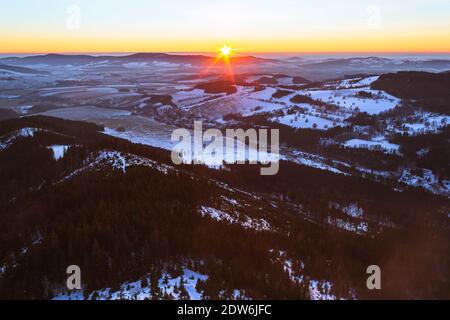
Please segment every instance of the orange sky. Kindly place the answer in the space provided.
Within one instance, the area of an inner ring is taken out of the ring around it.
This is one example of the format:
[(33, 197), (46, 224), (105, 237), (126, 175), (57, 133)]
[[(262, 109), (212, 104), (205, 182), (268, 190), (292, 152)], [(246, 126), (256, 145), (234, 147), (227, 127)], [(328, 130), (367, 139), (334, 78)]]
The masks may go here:
[(325, 52), (405, 52), (450, 53), (450, 1), (446, 0), (378, 0), (375, 7), (370, 0), (348, 0), (341, 2), (330, 0), (305, 1), (301, 0), (270, 0), (229, 0), (225, 2), (198, 0), (185, 1), (177, 0), (158, 1), (146, 0), (130, 0), (126, 3), (118, 0), (77, 0), (75, 8), (69, 0), (25, 0), (19, 3), (3, 1), (0, 5), (2, 16), (0, 23), (0, 53), (93, 52), (214, 52), (226, 43), (242, 52), (294, 52), (298, 53)]
[(307, 53), (316, 52), (425, 52), (446, 53), (450, 52), (450, 34), (436, 34), (432, 37), (426, 35), (420, 38), (417, 34), (387, 36), (383, 35), (368, 37), (353, 35), (338, 38), (331, 36), (326, 36), (315, 39), (306, 37), (290, 38), (284, 38), (280, 37), (274, 40), (258, 39), (228, 39), (221, 41), (210, 39), (191, 39), (187, 40), (150, 38), (146, 39), (132, 39), (128, 38), (118, 39), (111, 39), (103, 37), (90, 37), (47, 35), (38, 34), (32, 35), (6, 35), (0, 33), (1, 40), (0, 45), (0, 52), (7, 53), (35, 53), (58, 52), (208, 52), (215, 51), (223, 45), (227, 44), (244, 52), (303, 52)]

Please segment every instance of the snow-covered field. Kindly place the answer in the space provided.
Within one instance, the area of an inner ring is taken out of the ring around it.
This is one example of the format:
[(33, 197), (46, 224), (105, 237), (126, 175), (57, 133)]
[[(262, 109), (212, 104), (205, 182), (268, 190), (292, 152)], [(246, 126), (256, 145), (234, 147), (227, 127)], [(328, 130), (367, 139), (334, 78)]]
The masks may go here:
[[(279, 161), (279, 154), (270, 152), (266, 152), (250, 146), (246, 145), (239, 141), (235, 141), (227, 136), (222, 136), (222, 141), (223, 145), (222, 150), (214, 148), (208, 151), (207, 146), (209, 145), (200, 140), (192, 133), (192, 137), (191, 141), (180, 143), (171, 141), (171, 134), (155, 136), (143, 133), (143, 135), (135, 131), (122, 132), (106, 127), (104, 133), (109, 135), (128, 140), (132, 142), (156, 147), (165, 149), (170, 151), (174, 150), (179, 154), (184, 163), (190, 163), (194, 162), (206, 165), (212, 168), (219, 168), (223, 166), (224, 162), (229, 163), (234, 163), (238, 160), (243, 161), (256, 160), (262, 163), (275, 162)], [(195, 145), (203, 145), (202, 151), (196, 150)]]
[[(345, 89), (343, 90), (312, 90), (304, 91), (303, 94), (309, 95), (311, 98), (325, 102), (337, 105), (343, 109), (352, 110), (358, 109), (359, 111), (374, 115), (395, 108), (400, 103), (400, 99), (399, 99), (384, 92), (380, 92), (375, 90), (363, 89), (365, 90), (357, 89)], [(371, 94), (375, 97), (373, 98), (363, 98), (357, 95), (361, 91)]]
[(379, 76), (371, 76), (369, 77), (359, 78), (342, 80), (337, 83), (337, 89), (341, 89), (360, 88), (369, 88), (372, 83), (379, 79)]
[(110, 128), (105, 128), (104, 133), (108, 135), (130, 141), (137, 144), (141, 144), (169, 150), (173, 148), (174, 144), (170, 141), (170, 137), (169, 132), (163, 132), (154, 135), (150, 133), (146, 133), (139, 130), (120, 131)]
[(78, 107), (72, 107), (66, 108), (54, 109), (40, 113), (38, 114), (41, 115), (55, 117), (72, 120), (84, 120), (86, 121), (107, 118), (113, 118), (129, 116), (131, 115), (131, 111), (116, 109), (105, 108), (101, 108), (94, 106), (82, 106)]
[[(218, 95), (206, 94), (201, 90), (180, 91), (174, 95), (174, 102), (185, 108), (195, 107), (211, 115), (214, 109), (216, 116), (230, 113), (238, 113), (247, 116), (264, 113), (274, 113), (283, 111), (284, 115), (275, 114), (272, 120), (295, 128), (309, 128), (323, 130), (341, 125), (345, 119), (351, 116), (357, 111), (377, 114), (387, 111), (397, 106), (400, 100), (384, 92), (370, 89), (370, 84), (377, 80), (378, 76), (344, 80), (332, 84), (333, 89), (305, 89), (301, 90), (291, 89), (284, 89), (278, 85), (268, 85), (261, 90), (255, 91), (250, 88), (238, 86), (238, 92), (231, 95), (220, 94)], [(325, 113), (316, 106), (305, 103), (295, 103), (290, 100), (297, 94), (305, 95), (317, 101), (337, 106), (339, 110)], [(287, 109), (297, 106), (306, 111), (286, 114)], [(283, 90), (288, 92), (284, 97), (273, 97), (278, 90)]]
[(172, 96), (172, 101), (182, 108), (189, 108), (197, 106), (210, 100), (215, 100), (222, 97), (226, 97), (226, 94), (209, 94), (204, 92), (204, 90), (199, 89), (195, 89), (191, 90), (181, 90)]
[(450, 116), (430, 113), (426, 112), (417, 112), (412, 116), (407, 118), (400, 128), (397, 132), (405, 132), (411, 135), (417, 135), (431, 133), (438, 133), (442, 129), (448, 125), (450, 125)]
[(321, 117), (304, 114), (294, 114), (292, 115), (287, 115), (280, 117), (276, 117), (271, 120), (278, 122), (282, 124), (296, 128), (305, 128), (322, 130), (326, 130), (335, 127), (339, 124), (335, 121), (329, 120)]
[(380, 150), (384, 151), (388, 153), (396, 154), (399, 153), (399, 149), (400, 147), (399, 145), (390, 143), (383, 138), (384, 139), (375, 139), (371, 141), (359, 139), (352, 139), (347, 141), (344, 145), (345, 147), (352, 148), (365, 148), (371, 150)]

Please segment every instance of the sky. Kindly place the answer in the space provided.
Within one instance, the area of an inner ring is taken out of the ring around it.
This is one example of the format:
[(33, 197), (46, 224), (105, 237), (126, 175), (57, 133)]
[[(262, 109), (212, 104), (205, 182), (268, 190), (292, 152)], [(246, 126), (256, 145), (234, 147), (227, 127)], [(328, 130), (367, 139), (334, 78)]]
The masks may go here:
[(227, 0), (30, 0), (10, 1), (2, 0), (0, 4), (0, 53), (101, 52), (213, 52), (225, 44), (244, 52), (294, 52), (298, 53), (351, 52), (401, 52), (450, 53), (450, 0)]

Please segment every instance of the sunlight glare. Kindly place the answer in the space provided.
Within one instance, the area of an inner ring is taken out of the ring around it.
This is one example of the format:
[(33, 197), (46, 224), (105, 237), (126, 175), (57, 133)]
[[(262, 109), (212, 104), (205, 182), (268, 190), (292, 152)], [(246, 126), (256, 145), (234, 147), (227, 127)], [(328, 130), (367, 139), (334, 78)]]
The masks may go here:
[(224, 47), (223, 45), (223, 47), (219, 49), (222, 56), (229, 56), (231, 54), (232, 50), (230, 47), (225, 45)]

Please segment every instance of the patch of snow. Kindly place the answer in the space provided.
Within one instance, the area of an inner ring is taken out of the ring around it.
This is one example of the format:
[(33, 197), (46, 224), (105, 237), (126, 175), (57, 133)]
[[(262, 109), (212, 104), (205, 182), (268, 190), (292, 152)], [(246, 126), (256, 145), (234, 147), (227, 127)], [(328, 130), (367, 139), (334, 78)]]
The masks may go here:
[(418, 150), (416, 153), (418, 156), (422, 158), (429, 153), (430, 149), (431, 148), (425, 148)]
[(450, 124), (450, 116), (436, 114), (430, 113), (415, 113), (412, 120), (415, 122), (406, 122), (402, 124), (401, 132), (406, 132), (410, 135), (417, 135), (431, 133), (437, 133), (446, 126)]
[(65, 181), (84, 172), (91, 170), (98, 170), (106, 166), (110, 166), (114, 169), (122, 171), (125, 173), (128, 167), (133, 166), (143, 166), (155, 169), (165, 174), (174, 169), (173, 167), (163, 164), (147, 158), (132, 154), (126, 153), (126, 154), (116, 151), (108, 151), (104, 150), (95, 154), (91, 154), (88, 159), (84, 161), (84, 166), (76, 170), (61, 180), (60, 182)]
[(284, 77), (280, 78), (277, 78), (278, 84), (285, 85), (293, 85), (293, 77)]
[[(270, 252), (275, 253), (275, 259), (283, 264), (284, 270), (289, 276), (292, 282), (298, 283), (302, 283), (306, 279), (310, 278), (303, 275), (303, 271), (305, 268), (305, 264), (302, 262), (296, 262), (295, 264), (293, 260), (288, 258), (285, 251), (281, 251), (275, 252), (274, 250), (270, 250)], [(336, 300), (336, 296), (332, 292), (333, 283), (328, 281), (309, 280), (309, 291), (311, 300)]]
[(246, 229), (252, 229), (258, 231), (270, 231), (273, 229), (269, 222), (264, 219), (259, 219), (251, 218), (246, 215), (241, 215), (240, 217), (241, 219), (233, 217), (233, 216), (223, 211), (210, 207), (202, 206), (200, 209), (200, 214), (204, 217), (209, 217), (216, 221), (223, 222), (231, 224), (236, 224), (240, 225)]
[(357, 205), (358, 204), (353, 203), (346, 207), (342, 208), (345, 213), (350, 216), (354, 218), (362, 218), (364, 214), (364, 210)]
[(55, 160), (59, 160), (63, 158), (66, 152), (70, 146), (68, 145), (52, 145), (48, 147), (48, 148), (52, 150), (54, 157)]
[(357, 203), (352, 203), (347, 206), (343, 206), (339, 204), (335, 203), (331, 203), (329, 207), (334, 208), (340, 210), (349, 216), (355, 218), (362, 218), (364, 215), (364, 211), (363, 209), (359, 207)]
[(28, 114), (29, 110), (34, 107), (32, 106), (34, 105), (22, 105), (24, 106), (20, 106), (16, 108), (16, 111), (22, 114)]
[(0, 265), (0, 279), (1, 279), (3, 274), (5, 273), (7, 269), (6, 265)]
[(405, 169), (400, 177), (399, 181), (409, 186), (422, 188), (426, 190), (435, 194), (442, 195), (449, 197), (450, 195), (450, 180), (440, 180), (435, 176), (431, 170), (425, 169), (421, 169), (422, 173), (420, 176), (414, 174), (409, 170)]
[(232, 295), (232, 300), (250, 300), (250, 298), (246, 295), (245, 291), (240, 290), (238, 289), (234, 289)]
[[(184, 268), (182, 276), (172, 277), (168, 273), (164, 273), (158, 282), (158, 286), (162, 295), (169, 295), (172, 299), (179, 300), (180, 296), (179, 289), (182, 281), (187, 292), (191, 300), (201, 300), (202, 294), (196, 290), (197, 280), (206, 281), (209, 277), (186, 268)], [(150, 280), (149, 275), (147, 275), (145, 285), (142, 280), (139, 280), (131, 282), (126, 282), (121, 285), (119, 290), (114, 291), (110, 288), (95, 291), (88, 294), (87, 300), (149, 300), (152, 296), (152, 292), (150, 286)], [(84, 290), (80, 290), (69, 293), (65, 292), (56, 293), (58, 294), (52, 300), (85, 300)]]
[(0, 94), (0, 99), (15, 99), (20, 97), (21, 96), (13, 95)]
[(272, 75), (268, 75), (270, 74), (266, 75), (258, 75), (248, 76), (246, 77), (246, 81), (247, 83), (251, 83), (259, 80), (262, 78), (267, 77), (272, 78)]
[(327, 222), (328, 224), (347, 231), (354, 232), (358, 234), (364, 234), (368, 232), (368, 228), (369, 226), (367, 222), (362, 221), (358, 223), (357, 224), (346, 221), (342, 219), (335, 219), (331, 217), (328, 217)]
[(201, 215), (204, 217), (208, 216), (214, 220), (222, 222), (233, 223), (235, 220), (232, 216), (227, 213), (217, 209), (209, 207), (202, 206), (200, 210)]
[(146, 62), (129, 62), (131, 63), (127, 63), (123, 64), (123, 67), (127, 68), (136, 69), (142, 68), (147, 66), (149, 64)]
[(241, 204), (236, 200), (228, 197), (222, 196), (222, 198), (232, 205), (234, 206), (238, 206)]
[[(297, 150), (290, 150), (285, 152), (284, 152), (281, 158), (284, 160), (292, 161), (292, 162), (303, 165), (326, 171), (329, 171), (337, 174), (348, 175), (348, 174), (328, 164), (327, 163), (327, 159), (321, 157), (316, 155), (307, 153)], [(342, 164), (341, 162), (337, 164)]]
[(25, 138), (34, 137), (35, 133), (42, 130), (35, 128), (24, 128), (17, 130), (6, 135), (2, 137), (0, 137), (0, 151), (4, 150), (8, 148), (13, 144), (16, 139), (21, 138)]
[(82, 290), (77, 290), (69, 293), (65, 292), (64, 293), (62, 292), (56, 295), (52, 300), (59, 300), (57, 301), (64, 300), (73, 300), (77, 301), (84, 300), (84, 294)]
[(197, 280), (206, 281), (209, 277), (188, 269), (184, 269), (184, 273), (182, 277), (173, 278), (168, 281), (168, 283), (164, 281), (164, 274), (162, 279), (159, 280), (159, 286), (163, 292), (165, 292), (170, 295), (172, 295), (175, 299), (179, 299), (179, 295), (174, 292), (175, 285), (179, 287), (182, 280), (185, 281), (185, 287), (192, 301), (193, 300), (201, 300), (201, 294), (196, 289)]
[(339, 82), (337, 86), (337, 89), (342, 89), (359, 88), (370, 87), (370, 85), (374, 82), (379, 79), (379, 76), (373, 76), (369, 77), (363, 78), (350, 79), (346, 79)]
[(158, 61), (154, 61), (153, 64), (154, 66), (168, 68), (188, 67), (190, 67), (193, 65), (187, 64), (180, 64), (168, 62)]
[(323, 281), (311, 280), (310, 283), (310, 292), (311, 300), (336, 300), (336, 296), (332, 294), (331, 293), (332, 287), (332, 283), (328, 281)]

